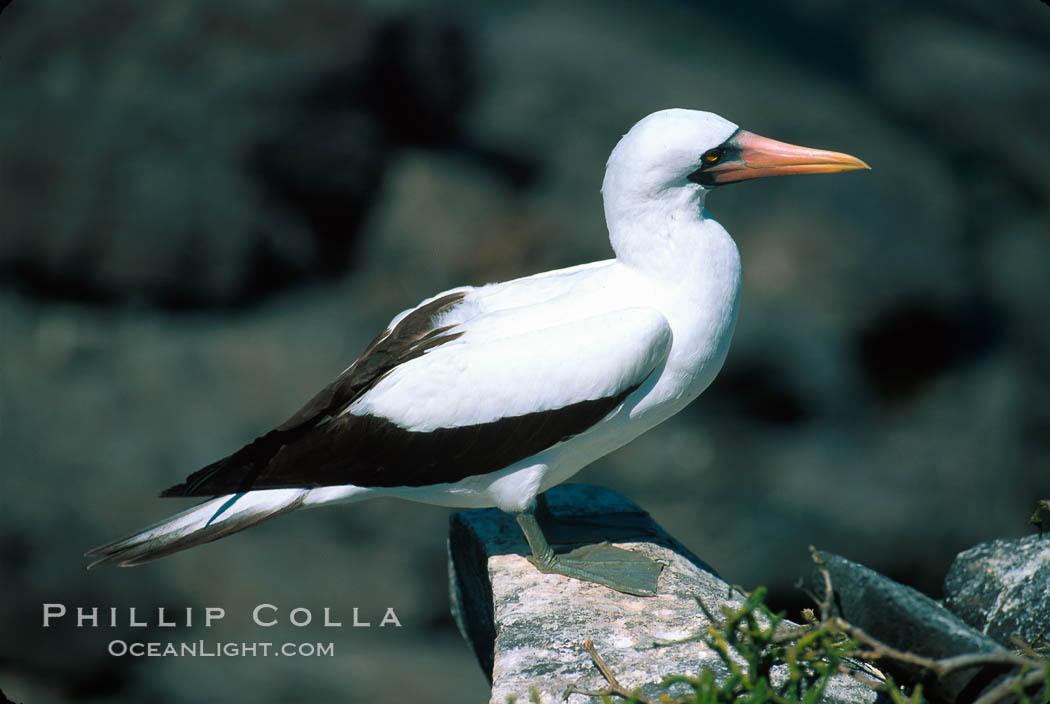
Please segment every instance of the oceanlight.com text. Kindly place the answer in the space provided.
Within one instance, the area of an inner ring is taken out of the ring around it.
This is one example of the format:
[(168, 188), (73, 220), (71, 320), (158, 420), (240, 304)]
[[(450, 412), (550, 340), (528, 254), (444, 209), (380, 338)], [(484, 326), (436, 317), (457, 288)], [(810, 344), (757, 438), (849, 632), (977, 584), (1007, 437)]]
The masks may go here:
[(117, 639), (109, 642), (107, 649), (108, 654), (115, 657), (305, 657), (335, 657), (334, 643), (287, 642), (283, 643), (261, 642), (223, 642), (215, 641), (163, 642), (127, 641)]

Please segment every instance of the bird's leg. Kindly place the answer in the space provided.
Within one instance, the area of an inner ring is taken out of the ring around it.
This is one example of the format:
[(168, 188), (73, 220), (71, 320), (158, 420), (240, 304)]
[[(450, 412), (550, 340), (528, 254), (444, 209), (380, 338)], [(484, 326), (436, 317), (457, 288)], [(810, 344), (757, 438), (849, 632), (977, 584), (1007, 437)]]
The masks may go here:
[(516, 514), (517, 520), (523, 531), (533, 554), (528, 560), (542, 572), (562, 575), (603, 585), (620, 592), (641, 596), (652, 596), (656, 594), (658, 578), (662, 569), (662, 565), (636, 552), (618, 548), (606, 542), (581, 547), (562, 555), (556, 554), (544, 536), (532, 508)]
[(556, 562), (556, 556), (553, 549), (547, 541), (535, 516), (534, 509), (530, 509), (516, 514), (517, 520), (525, 535), (526, 539), (533, 554), (530, 561), (543, 571)]

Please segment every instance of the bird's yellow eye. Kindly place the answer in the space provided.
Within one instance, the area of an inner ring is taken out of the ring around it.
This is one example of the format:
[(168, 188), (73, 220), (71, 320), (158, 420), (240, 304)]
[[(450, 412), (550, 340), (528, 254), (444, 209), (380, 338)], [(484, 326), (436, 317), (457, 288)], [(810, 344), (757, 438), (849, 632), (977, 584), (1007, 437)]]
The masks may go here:
[(702, 157), (705, 162), (711, 164), (717, 163), (722, 156), (722, 151), (719, 149), (713, 149), (704, 153)]

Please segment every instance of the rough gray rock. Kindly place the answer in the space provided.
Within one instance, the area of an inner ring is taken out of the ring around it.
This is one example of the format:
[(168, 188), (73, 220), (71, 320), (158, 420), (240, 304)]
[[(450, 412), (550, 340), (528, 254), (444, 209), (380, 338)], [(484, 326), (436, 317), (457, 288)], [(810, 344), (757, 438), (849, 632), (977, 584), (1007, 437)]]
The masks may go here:
[[(973, 653), (1004, 652), (1003, 648), (993, 640), (974, 630), (938, 603), (914, 589), (898, 583), (866, 567), (834, 554), (819, 552), (819, 556), (827, 569), (831, 580), (835, 606), (846, 620), (887, 645), (900, 650), (935, 659)], [(910, 666), (887, 660), (879, 664), (900, 683), (908, 684), (923, 683), (925, 696), (933, 702), (970, 701), (987, 688), (1004, 670), (1000, 667), (977, 667), (962, 669), (938, 679), (931, 678)], [(817, 595), (824, 596), (823, 579), (815, 568), (813, 582)]]
[[(0, 82), (8, 87), (8, 108), (0, 118), (0, 276), (11, 277), (28, 290), (53, 297), (125, 302), (143, 300), (178, 307), (239, 303), (321, 274), (345, 272), (364, 220), (376, 198), (393, 151), (407, 144), (437, 144), (452, 139), (473, 93), (471, 41), (456, 12), (440, 15), (423, 10), (381, 14), (348, 2), (294, 7), (278, 1), (214, 3), (186, 0), (161, 12), (124, 0), (75, 7), (53, 2), (23, 3), (5, 18), (7, 60), (0, 67)], [(408, 125), (396, 122), (391, 115), (411, 115)]]
[(1014, 635), (1029, 643), (1050, 636), (1050, 536), (1030, 535), (1022, 538), (997, 540), (978, 545), (959, 554), (951, 567), (945, 580), (945, 606), (966, 623), (1008, 647), (1012, 647), (1010, 639)]
[[(493, 683), (491, 703), (503, 704), (512, 698), (526, 702), (535, 690), (541, 702), (560, 702), (569, 686), (594, 692), (607, 684), (582, 644), (588, 638), (621, 684), (653, 698), (666, 691), (658, 683), (670, 674), (696, 675), (706, 667), (722, 677), (727, 672), (716, 654), (697, 640), (654, 648), (656, 642), (681, 641), (702, 631), (711, 623), (696, 602), (700, 599), (710, 612), (719, 613), (723, 605), (739, 606), (745, 597), (716, 575), (712, 569), (666, 533), (638, 506), (611, 490), (585, 485), (562, 485), (546, 493), (552, 517), (544, 526), (550, 540), (557, 546), (586, 544), (607, 538), (619, 546), (635, 550), (665, 564), (656, 597), (638, 597), (560, 576), (539, 573), (524, 557), (530, 552), (513, 517), (494, 508), (453, 514), (449, 541), (450, 593), (455, 620)], [(874, 702), (876, 693), (847, 677), (837, 677), (826, 693), (825, 702)], [(563, 700), (577, 704), (592, 701), (588, 695), (572, 694)]]

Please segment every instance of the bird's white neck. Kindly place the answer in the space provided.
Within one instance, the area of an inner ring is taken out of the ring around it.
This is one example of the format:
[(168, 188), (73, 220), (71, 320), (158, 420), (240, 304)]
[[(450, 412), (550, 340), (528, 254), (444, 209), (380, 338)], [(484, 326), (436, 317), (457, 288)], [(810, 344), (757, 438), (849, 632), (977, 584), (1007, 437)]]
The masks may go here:
[(674, 345), (668, 361), (668, 379), (675, 380), (666, 396), (653, 395), (654, 402), (671, 401), (670, 413), (699, 394), (715, 377), (726, 356), (736, 323), (742, 273), (739, 252), (728, 232), (715, 220), (709, 217), (703, 207), (703, 191), (687, 187), (668, 189), (661, 196), (634, 200), (610, 198), (606, 192), (606, 213), (611, 242), (619, 262), (640, 275), (650, 283), (652, 302), (668, 317), (674, 336)]
[(635, 194), (611, 191), (608, 178), (605, 185), (605, 212), (612, 246), (618, 261), (647, 276), (673, 283), (684, 294), (694, 291), (707, 297), (714, 293), (711, 288), (724, 289), (724, 294), (735, 296), (740, 280), (740, 261), (736, 246), (729, 233), (704, 210), (704, 190), (699, 188), (669, 188), (653, 196), (639, 197)]

